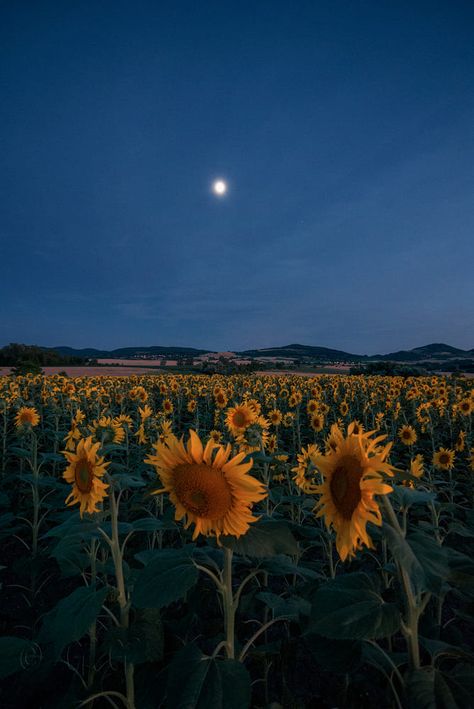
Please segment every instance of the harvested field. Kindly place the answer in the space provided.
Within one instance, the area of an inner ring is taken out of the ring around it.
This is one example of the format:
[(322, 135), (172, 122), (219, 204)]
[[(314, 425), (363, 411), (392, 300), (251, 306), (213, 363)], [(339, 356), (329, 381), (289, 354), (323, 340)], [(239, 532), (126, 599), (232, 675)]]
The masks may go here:
[[(46, 375), (58, 374), (60, 372), (64, 372), (71, 377), (77, 377), (88, 376), (92, 377), (99, 376), (117, 376), (140, 375), (152, 373), (153, 368), (140, 366), (136, 367), (96, 366), (87, 367), (81, 366), (63, 366), (61, 367), (44, 367), (43, 370)], [(0, 369), (0, 376), (5, 376), (11, 374), (11, 368), (4, 367)]]

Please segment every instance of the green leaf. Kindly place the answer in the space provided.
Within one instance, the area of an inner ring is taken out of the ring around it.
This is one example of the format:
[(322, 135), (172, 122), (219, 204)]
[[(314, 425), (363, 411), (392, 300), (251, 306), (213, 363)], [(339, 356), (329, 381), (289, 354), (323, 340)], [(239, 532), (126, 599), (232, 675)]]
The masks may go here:
[(409, 709), (466, 709), (473, 706), (471, 695), (468, 690), (452, 677), (432, 667), (425, 667), (408, 673), (406, 679), (406, 690)]
[(42, 453), (40, 457), (40, 461), (41, 463), (46, 462), (52, 462), (65, 463), (65, 457), (57, 453), (51, 452), (47, 453)]
[(65, 521), (57, 525), (43, 535), (43, 538), (52, 538), (57, 541), (54, 542), (50, 552), (50, 556), (55, 558), (64, 576), (73, 576), (84, 571), (90, 564), (90, 557), (85, 548), (85, 543), (94, 537), (98, 535), (98, 528), (96, 523), (86, 519), (81, 519), (79, 513), (69, 513)]
[(145, 486), (146, 482), (142, 479), (138, 477), (127, 474), (120, 474), (114, 474), (113, 479), (114, 483), (121, 489), (128, 489), (139, 488)]
[(169, 667), (167, 690), (167, 705), (176, 709), (247, 709), (250, 705), (250, 678), (243, 664), (235, 660), (214, 659), (204, 656), (195, 645), (191, 644), (186, 646), (176, 654)]
[(66, 577), (75, 576), (90, 566), (90, 556), (86, 551), (84, 545), (84, 537), (80, 534), (72, 534), (59, 540), (54, 546), (51, 551), (50, 556), (56, 560), (61, 570), (62, 575)]
[(164, 549), (156, 552), (146, 567), (136, 572), (132, 603), (136, 608), (162, 608), (182, 598), (190, 588), (194, 586), (198, 579), (199, 573), (188, 554), (182, 550)]
[(407, 535), (407, 541), (415, 556), (419, 562), (423, 570), (425, 582), (425, 589), (436, 595), (440, 595), (444, 589), (451, 574), (448, 549), (438, 544), (436, 540), (421, 532), (416, 532)]
[(447, 549), (450, 572), (449, 581), (454, 586), (472, 599), (474, 596), (474, 562), (472, 558), (461, 552), (458, 552), (452, 549)]
[(261, 520), (256, 523), (251, 525), (247, 533), (239, 538), (228, 536), (221, 537), (222, 544), (236, 553), (254, 558), (262, 558), (274, 556), (278, 554), (295, 555), (298, 551), (297, 543), (292, 534), (287, 524), (281, 521)]
[(460, 659), (472, 660), (474, 659), (474, 655), (466, 651), (459, 647), (450, 644), (443, 641), (420, 636), (419, 639), (420, 644), (428, 651), (433, 661), (442, 656), (456, 657)]
[(322, 667), (328, 669), (333, 672), (344, 674), (356, 669), (361, 664), (361, 642), (356, 640), (338, 640), (325, 638), (315, 633), (309, 633), (305, 636), (305, 640), (316, 663)]
[(163, 629), (159, 610), (153, 609), (138, 610), (129, 628), (121, 628), (113, 627), (108, 633), (104, 645), (106, 650), (110, 651), (113, 660), (127, 660), (136, 665), (146, 662), (156, 662), (161, 660), (163, 656)]
[(474, 538), (474, 530), (470, 529), (464, 525), (460, 522), (451, 522), (448, 530), (448, 534), (456, 534), (463, 537), (468, 538)]
[(30, 450), (22, 449), (24, 448), (14, 446), (10, 446), (8, 449), (8, 453), (20, 458), (28, 459), (30, 458), (32, 454)]
[(40, 642), (52, 642), (54, 655), (57, 660), (63, 649), (70, 643), (82, 638), (96, 619), (104, 602), (108, 591), (107, 587), (97, 590), (92, 586), (79, 588), (63, 599), (43, 618), (43, 624), (40, 634)]
[(305, 566), (294, 564), (286, 555), (276, 555), (276, 556), (266, 559), (259, 564), (259, 569), (263, 569), (272, 575), (278, 576), (295, 575), (307, 578), (325, 578), (323, 575)]
[(387, 650), (385, 652), (377, 643), (363, 642), (362, 653), (363, 660), (379, 670), (384, 672), (389, 675), (393, 672), (393, 666), (399, 667), (407, 664), (407, 654), (404, 652), (391, 652)]
[(397, 501), (400, 506), (407, 508), (414, 504), (426, 504), (432, 501), (436, 500), (436, 494), (431, 492), (411, 488), (403, 486), (393, 486), (393, 490), (392, 497)]
[(168, 520), (164, 520), (151, 517), (146, 517), (133, 521), (131, 525), (134, 531), (146, 531), (148, 532), (175, 529), (176, 525), (172, 522)]
[(78, 512), (69, 512), (64, 522), (55, 526), (43, 535), (44, 538), (53, 537), (65, 538), (67, 536), (74, 534), (80, 534), (85, 539), (90, 539), (97, 531), (97, 524), (85, 518), (81, 518)]
[(0, 638), (0, 679), (3, 679), (23, 668), (23, 658), (31, 646), (31, 641), (21, 638), (10, 636), (5, 636)]
[(325, 637), (336, 639), (373, 639), (390, 636), (400, 628), (400, 611), (395, 604), (385, 602), (370, 577), (363, 573), (350, 573), (352, 574), (337, 577), (317, 589), (312, 598), (312, 610), (309, 630)]
[(268, 607), (272, 610), (274, 617), (286, 617), (293, 620), (298, 620), (302, 614), (304, 616), (309, 616), (311, 611), (311, 605), (308, 601), (296, 596), (292, 596), (288, 598), (283, 598), (271, 592), (260, 592), (255, 597), (260, 600)]
[(260, 451), (253, 451), (244, 458), (242, 462), (246, 463), (251, 461), (265, 463), (271, 463), (274, 461), (273, 457), (265, 454)]
[(418, 593), (426, 589), (426, 581), (424, 569), (407, 541), (400, 532), (389, 524), (383, 524), (382, 531), (391, 552), (396, 561), (402, 566), (409, 575), (416, 593)]

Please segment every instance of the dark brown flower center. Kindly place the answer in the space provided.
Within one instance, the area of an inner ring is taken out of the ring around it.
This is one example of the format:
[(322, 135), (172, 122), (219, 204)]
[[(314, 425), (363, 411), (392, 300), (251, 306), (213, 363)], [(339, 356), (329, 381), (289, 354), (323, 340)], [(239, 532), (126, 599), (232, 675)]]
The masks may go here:
[(233, 422), (234, 426), (241, 428), (245, 427), (248, 422), (248, 419), (244, 411), (235, 411), (233, 417)]
[(173, 470), (173, 485), (177, 498), (186, 510), (200, 517), (214, 520), (222, 518), (232, 506), (232, 498), (231, 489), (222, 470), (213, 467), (203, 463), (204, 464), (180, 464)]
[(93, 480), (93, 464), (86, 459), (81, 459), (76, 463), (75, 470), (75, 482), (81, 493), (88, 493), (92, 490)]
[(357, 507), (361, 499), (360, 481), (364, 471), (358, 458), (352, 455), (348, 455), (341, 457), (331, 477), (330, 486), (331, 495), (335, 506), (339, 513), (346, 519), (351, 519), (353, 513)]

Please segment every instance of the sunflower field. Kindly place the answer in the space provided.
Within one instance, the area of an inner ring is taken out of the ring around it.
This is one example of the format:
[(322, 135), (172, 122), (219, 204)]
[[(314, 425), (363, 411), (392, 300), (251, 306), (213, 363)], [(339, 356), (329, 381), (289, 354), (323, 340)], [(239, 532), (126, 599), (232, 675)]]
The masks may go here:
[(1, 483), (0, 490), (0, 707), (9, 708), (244, 709), (291, 709), (349, 707), (464, 709), (474, 706), (474, 390), (468, 378), (352, 376), (255, 376), (157, 375), (122, 377), (25, 376), (0, 378)]

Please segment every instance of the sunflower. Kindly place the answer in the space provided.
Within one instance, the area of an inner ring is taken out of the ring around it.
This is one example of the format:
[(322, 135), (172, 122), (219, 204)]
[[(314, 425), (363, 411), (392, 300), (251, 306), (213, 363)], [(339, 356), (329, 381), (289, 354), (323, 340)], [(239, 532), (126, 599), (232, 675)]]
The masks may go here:
[(84, 421), (85, 419), (85, 414), (79, 409), (77, 409), (74, 416), (73, 421), (74, 424), (78, 425)]
[(145, 431), (144, 423), (142, 422), (133, 436), (137, 437), (139, 445), (140, 444), (146, 444), (148, 439), (147, 439)]
[(278, 448), (278, 440), (276, 435), (274, 434), (273, 434), (268, 437), (268, 440), (266, 446), (266, 450), (270, 453), (275, 453)]
[(19, 410), (15, 418), (15, 424), (18, 429), (24, 426), (29, 426), (34, 427), (38, 425), (40, 418), (35, 408), (33, 407), (23, 407), (19, 409)]
[(298, 398), (294, 392), (292, 392), (288, 399), (288, 406), (291, 408), (295, 408), (299, 403)]
[(140, 416), (143, 421), (149, 418), (153, 415), (153, 411), (149, 405), (145, 405), (143, 408), (139, 407), (138, 410)]
[(216, 444), (219, 444), (222, 438), (222, 433), (218, 430), (215, 429), (210, 431), (209, 436)]
[(66, 450), (75, 450), (78, 441), (81, 437), (81, 433), (73, 420), (72, 424), (71, 429), (65, 437), (64, 439), (66, 443)]
[(457, 442), (456, 440), (455, 446), (455, 450), (459, 452), (465, 451), (464, 450), (465, 446), (465, 442), (466, 432), (462, 430), (461, 430), (458, 435)]
[(254, 408), (248, 404), (242, 402), (242, 404), (229, 408), (226, 413), (226, 423), (227, 427), (234, 436), (241, 435), (249, 425), (255, 422), (257, 418), (257, 414)]
[(339, 410), (343, 417), (347, 415), (349, 411), (349, 407), (347, 401), (343, 400), (340, 405)]
[(194, 523), (193, 540), (199, 535), (214, 536), (219, 540), (220, 535), (230, 535), (239, 537), (248, 531), (250, 524), (258, 519), (252, 515), (251, 506), (266, 496), (267, 492), (262, 484), (248, 474), (254, 462), (241, 463), (246, 455), (242, 452), (230, 459), (231, 449), (230, 443), (225, 447), (214, 442), (211, 437), (204, 448), (196, 431), (190, 430), (187, 446), (173, 435), (169, 437), (165, 444), (158, 442), (154, 444), (156, 453), (147, 457), (145, 462), (154, 466), (164, 487), (152, 494), (168, 492), (176, 509), (175, 520), (186, 518), (185, 528)]
[(347, 429), (347, 433), (350, 435), (351, 434), (357, 435), (364, 432), (364, 426), (357, 420), (353, 420), (349, 425)]
[(166, 398), (163, 402), (163, 412), (168, 415), (169, 414), (173, 412), (174, 408), (172, 403), (170, 399)]
[(255, 413), (260, 416), (261, 410), (261, 405), (259, 401), (257, 399), (253, 398), (245, 398), (243, 404), (247, 405), (254, 409)]
[(228, 398), (224, 390), (219, 390), (215, 395), (215, 403), (218, 408), (222, 409), (226, 407), (228, 402)]
[(123, 442), (125, 438), (125, 432), (120, 424), (110, 417), (103, 416), (98, 420), (95, 421), (88, 427), (96, 441), (107, 444), (119, 444)]
[(197, 404), (195, 399), (192, 399), (188, 401), (187, 406), (187, 410), (189, 413), (193, 413), (195, 411), (196, 407)]
[(132, 400), (138, 399), (143, 403), (148, 400), (148, 395), (144, 387), (142, 386), (138, 386), (133, 388), (129, 391), (129, 395)]
[(63, 478), (74, 486), (72, 491), (64, 502), (69, 506), (79, 503), (81, 518), (84, 512), (93, 513), (99, 511), (97, 506), (107, 495), (106, 490), (109, 486), (100, 480), (105, 473), (107, 466), (111, 463), (104, 463), (103, 457), (98, 456), (97, 452), (100, 446), (99, 442), (93, 443), (91, 435), (87, 439), (80, 440), (75, 452), (63, 451), (63, 454), (69, 462), (69, 465), (63, 474)]
[(432, 462), (435, 467), (441, 470), (451, 470), (454, 466), (455, 453), (451, 450), (443, 448), (441, 448), (433, 454)]
[(163, 419), (160, 424), (161, 430), (161, 432), (159, 438), (162, 443), (167, 442), (165, 441), (169, 438), (168, 437), (173, 435), (172, 430), (172, 422), (167, 419)]
[(236, 441), (239, 445), (239, 450), (247, 453), (255, 452), (267, 447), (270, 435), (268, 431), (270, 424), (264, 416), (257, 416), (256, 420), (247, 427), (243, 432), (236, 436)]
[(466, 399), (459, 401), (457, 405), (459, 410), (463, 415), (467, 416), (472, 412), (474, 408), (474, 404), (471, 400), (466, 398)]
[(338, 425), (334, 423), (331, 427), (330, 433), (326, 439), (325, 444), (326, 453), (336, 452), (339, 444), (343, 439), (343, 435)]
[(410, 462), (410, 474), (416, 478), (420, 478), (423, 474), (423, 457), (420, 453), (413, 458)]
[(320, 432), (324, 427), (324, 423), (325, 423), (323, 414), (318, 413), (314, 413), (311, 417), (310, 421), (310, 425), (312, 429), (316, 432)]
[(113, 419), (114, 423), (115, 423), (123, 427), (125, 425), (131, 427), (132, 425), (132, 419), (129, 415), (125, 414), (120, 414)]
[(268, 418), (272, 426), (278, 426), (281, 424), (283, 416), (280, 410), (278, 409), (272, 409), (268, 414)]
[(293, 479), (297, 486), (305, 492), (309, 492), (314, 490), (313, 478), (316, 470), (315, 461), (315, 457), (321, 453), (318, 446), (314, 444), (310, 444), (306, 448), (302, 448), (301, 453), (297, 455), (298, 465), (290, 470), (296, 474)]
[(415, 443), (417, 439), (417, 435), (415, 430), (412, 426), (408, 425), (403, 425), (398, 432), (398, 436), (404, 445), (410, 446)]
[(386, 460), (392, 444), (390, 443), (381, 448), (379, 444), (386, 436), (370, 439), (373, 431), (358, 435), (350, 434), (345, 438), (340, 430), (333, 426), (330, 432), (337, 447), (325, 455), (314, 455), (314, 463), (323, 475), (323, 484), (314, 487), (312, 491), (322, 494), (320, 500), (315, 508), (316, 516), (324, 516), (327, 527), (332, 526), (336, 533), (336, 547), (342, 561), (355, 555), (356, 550), (361, 549), (363, 544), (373, 549), (372, 542), (366, 530), (367, 521), (381, 526), (382, 518), (378, 505), (373, 496), (391, 493), (392, 488), (383, 482), (382, 474), (393, 475), (395, 470)]

